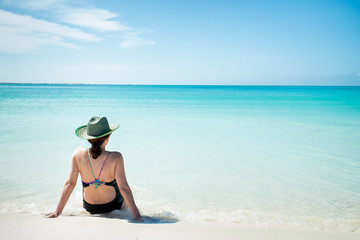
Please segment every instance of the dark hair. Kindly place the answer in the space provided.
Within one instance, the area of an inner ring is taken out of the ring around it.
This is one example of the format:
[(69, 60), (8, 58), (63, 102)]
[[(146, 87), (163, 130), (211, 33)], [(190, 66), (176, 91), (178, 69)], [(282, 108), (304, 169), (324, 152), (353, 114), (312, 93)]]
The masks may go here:
[(103, 137), (95, 139), (90, 139), (88, 140), (91, 144), (90, 152), (93, 158), (95, 159), (99, 156), (101, 155), (102, 151), (101, 146), (104, 142), (110, 135), (110, 134)]

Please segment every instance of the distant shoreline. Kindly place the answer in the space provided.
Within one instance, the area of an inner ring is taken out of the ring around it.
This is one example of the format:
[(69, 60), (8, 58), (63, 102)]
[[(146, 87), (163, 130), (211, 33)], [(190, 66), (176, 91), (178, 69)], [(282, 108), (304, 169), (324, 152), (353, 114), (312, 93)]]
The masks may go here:
[(170, 87), (183, 86), (192, 86), (205, 87), (212, 86), (216, 87), (217, 86), (222, 87), (220, 86), (227, 87), (360, 87), (360, 85), (275, 85), (277, 84), (271, 85), (272, 84), (266, 85), (249, 85), (243, 84), (245, 85), (237, 84), (105, 84), (83, 83), (18, 83), (4, 82), (0, 82), (0, 85), (12, 85), (45, 86), (166, 86)]

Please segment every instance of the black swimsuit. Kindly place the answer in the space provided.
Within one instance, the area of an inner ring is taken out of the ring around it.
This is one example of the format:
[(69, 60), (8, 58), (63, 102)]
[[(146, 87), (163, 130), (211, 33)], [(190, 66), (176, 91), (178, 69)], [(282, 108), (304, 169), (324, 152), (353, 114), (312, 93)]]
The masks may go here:
[(95, 181), (88, 182), (84, 182), (82, 181), (83, 188), (88, 187), (91, 185), (96, 185), (95, 189), (102, 185), (113, 186), (115, 189), (116, 194), (115, 198), (111, 202), (103, 204), (91, 204), (85, 201), (84, 196), (83, 199), (83, 206), (86, 210), (92, 214), (103, 213), (107, 213), (117, 209), (121, 209), (123, 201), (124, 201), (123, 197), (120, 192), (115, 178), (112, 182), (103, 182), (99, 181), (100, 176), (107, 159), (110, 154), (110, 151), (108, 154), (104, 162), (99, 174), (99, 177), (96, 179), (92, 168), (88, 150), (87, 149), (87, 154), (91, 171), (95, 179)]
[[(86, 210), (92, 214), (103, 213), (107, 213), (117, 209), (121, 209), (122, 204), (124, 200), (119, 190), (116, 180), (115, 179), (111, 182), (105, 182), (104, 185), (111, 186), (115, 187), (116, 195), (114, 199), (114, 200), (108, 203), (102, 204), (91, 204), (87, 202), (83, 198), (83, 206)], [(90, 186), (90, 184), (88, 183), (82, 182), (82, 184), (84, 188)]]

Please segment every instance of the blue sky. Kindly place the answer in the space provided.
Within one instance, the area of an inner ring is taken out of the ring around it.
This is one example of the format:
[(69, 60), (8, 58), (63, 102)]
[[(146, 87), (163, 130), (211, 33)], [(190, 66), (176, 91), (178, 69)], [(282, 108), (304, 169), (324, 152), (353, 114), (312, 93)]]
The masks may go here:
[(0, 82), (47, 83), (143, 84), (230, 84), (263, 85), (360, 85), (360, 1), (334, 0), (292, 1), (272, 0), (232, 1), (224, 0), (204, 1), (174, 0), (170, 1), (108, 0), (91, 1), (41, 0), (0, 0)]

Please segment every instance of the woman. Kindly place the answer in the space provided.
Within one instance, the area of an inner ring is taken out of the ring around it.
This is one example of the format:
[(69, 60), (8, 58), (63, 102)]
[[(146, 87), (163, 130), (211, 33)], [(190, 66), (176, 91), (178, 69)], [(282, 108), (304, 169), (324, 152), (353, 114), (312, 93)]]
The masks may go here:
[(51, 218), (57, 217), (61, 214), (76, 184), (79, 172), (81, 177), (83, 188), (83, 205), (86, 210), (92, 214), (110, 212), (117, 209), (123, 209), (128, 206), (135, 220), (143, 222), (133, 197), (132, 192), (127, 182), (124, 167), (124, 162), (121, 153), (106, 151), (105, 148), (108, 144), (111, 133), (117, 129), (120, 125), (114, 124), (109, 125), (106, 117), (92, 117), (89, 121), (87, 125), (78, 128), (75, 132), (78, 137), (88, 140), (92, 145), (90, 149), (80, 147), (76, 149), (72, 157), (70, 173), (63, 190), (56, 210), (55, 212), (44, 215)]

